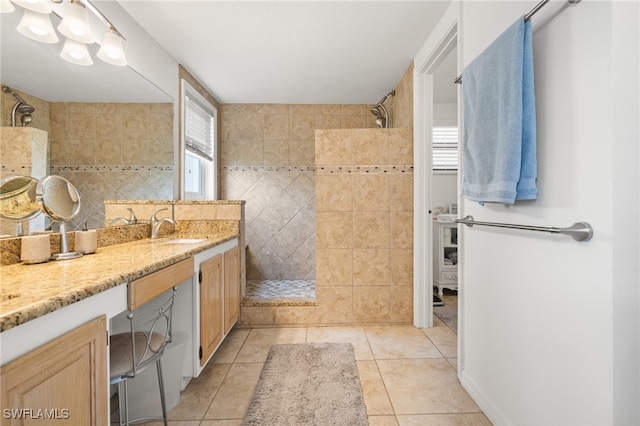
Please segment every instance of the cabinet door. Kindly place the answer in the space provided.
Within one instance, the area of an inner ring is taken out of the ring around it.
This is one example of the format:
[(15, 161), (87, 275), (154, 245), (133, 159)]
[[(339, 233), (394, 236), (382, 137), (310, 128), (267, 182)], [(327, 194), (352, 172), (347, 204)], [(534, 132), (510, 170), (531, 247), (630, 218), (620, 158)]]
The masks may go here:
[(106, 356), (107, 347), (106, 318), (102, 316), (79, 327), (19, 358), (8, 363), (0, 368), (2, 419), (2, 425), (45, 424), (108, 425), (107, 405), (108, 391)]
[(225, 326), (224, 331), (225, 335), (229, 332), (239, 317), (240, 309), (240, 257), (239, 246), (224, 252), (224, 277), (225, 293), (224, 298)]
[(201, 314), (200, 323), (200, 365), (204, 366), (222, 339), (223, 335), (223, 286), (222, 263), (222, 255), (217, 255), (205, 261), (200, 264), (200, 310)]

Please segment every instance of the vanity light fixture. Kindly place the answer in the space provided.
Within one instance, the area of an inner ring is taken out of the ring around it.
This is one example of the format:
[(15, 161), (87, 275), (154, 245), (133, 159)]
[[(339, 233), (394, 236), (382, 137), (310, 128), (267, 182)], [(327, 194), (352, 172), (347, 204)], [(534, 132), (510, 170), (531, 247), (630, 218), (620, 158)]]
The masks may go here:
[(52, 10), (47, 1), (48, 0), (11, 0), (16, 4), (21, 7), (25, 9), (32, 10), (30, 11), (41, 13), (48, 14), (52, 12)]
[(23, 35), (33, 40), (45, 43), (56, 43), (60, 40), (56, 34), (50, 19), (50, 16), (46, 14), (34, 12), (25, 8), (23, 16), (17, 28), (18, 31)]
[(127, 62), (124, 54), (122, 37), (117, 33), (113, 27), (110, 27), (108, 31), (104, 35), (102, 44), (97, 54), (98, 57), (105, 62), (119, 66), (126, 66)]
[(87, 45), (96, 42), (89, 20), (89, 12), (94, 15), (108, 28), (100, 44), (101, 46), (97, 54), (98, 58), (110, 64), (120, 66), (126, 66), (127, 62), (123, 47), (124, 37), (108, 19), (88, 0), (69, 0), (64, 12), (58, 7), (52, 8), (49, 3), (62, 4), (68, 0), (10, 0), (0, 0), (0, 13), (12, 13), (15, 9), (12, 3), (24, 7), (24, 14), (17, 28), (21, 34), (31, 39), (46, 43), (57, 43), (59, 39), (51, 23), (50, 13), (62, 20), (56, 29), (67, 38), (60, 56), (69, 62), (80, 65), (89, 65), (93, 64)]
[(15, 8), (11, 2), (10, 0), (0, 0), (0, 13), (9, 13), (14, 12)]
[(78, 42), (70, 38), (67, 38), (64, 44), (64, 46), (60, 54), (62, 58), (71, 63), (85, 66), (92, 65), (93, 63), (86, 44)]
[(71, 0), (67, 7), (62, 21), (57, 28), (60, 33), (71, 39), (81, 43), (91, 44), (95, 42), (95, 39), (91, 30), (87, 8), (76, 0)]

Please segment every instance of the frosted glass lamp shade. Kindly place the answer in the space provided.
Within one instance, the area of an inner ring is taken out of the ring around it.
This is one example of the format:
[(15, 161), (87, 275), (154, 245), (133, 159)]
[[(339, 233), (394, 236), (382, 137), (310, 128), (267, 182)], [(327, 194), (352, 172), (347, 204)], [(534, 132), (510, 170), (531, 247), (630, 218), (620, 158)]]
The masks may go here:
[(48, 0), (11, 0), (16, 4), (22, 7), (22, 8), (30, 10), (34, 12), (43, 13), (48, 14), (52, 12), (52, 10), (48, 3)]
[(40, 42), (49, 43), (57, 43), (59, 40), (52, 25), (49, 15), (35, 12), (25, 8), (23, 16), (20, 21), (17, 30), (23, 35), (29, 38)]
[(105, 33), (103, 40), (102, 45), (97, 54), (98, 58), (113, 65), (122, 66), (126, 66), (127, 62), (124, 54), (123, 45), (123, 39), (118, 34), (111, 30), (110, 30)]
[(76, 41), (82, 43), (90, 44), (95, 42), (95, 41), (89, 22), (89, 16), (86, 7), (76, 2), (72, 2), (67, 7), (63, 20), (58, 27), (58, 31), (68, 38)]
[(0, 0), (0, 13), (12, 13), (15, 9), (15, 8), (12, 3), (8, 0)]
[(67, 38), (60, 56), (67, 61), (74, 64), (87, 66), (93, 64), (92, 60), (87, 47), (85, 44), (77, 42), (71, 39)]

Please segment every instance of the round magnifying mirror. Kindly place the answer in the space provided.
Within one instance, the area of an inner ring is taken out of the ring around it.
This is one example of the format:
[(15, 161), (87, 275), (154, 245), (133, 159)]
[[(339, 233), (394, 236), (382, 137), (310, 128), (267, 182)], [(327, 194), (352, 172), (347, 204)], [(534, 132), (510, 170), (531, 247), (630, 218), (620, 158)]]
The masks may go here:
[(42, 179), (40, 183), (40, 189), (42, 205), (45, 212), (52, 220), (60, 222), (66, 222), (76, 217), (80, 210), (81, 202), (80, 194), (71, 182), (61, 176), (51, 175)]
[(68, 252), (68, 246), (66, 228), (66, 222), (76, 217), (80, 211), (81, 203), (81, 198), (79, 193), (72, 183), (60, 176), (54, 175), (44, 177), (40, 182), (38, 190), (44, 212), (54, 221), (60, 222), (61, 246), (61, 253), (52, 255), (52, 259), (56, 260), (73, 259), (83, 255), (79, 252)]
[(37, 200), (37, 190), (38, 180), (29, 176), (9, 176), (0, 180), (0, 214), (3, 218), (20, 221), (33, 218), (41, 213), (41, 208)]

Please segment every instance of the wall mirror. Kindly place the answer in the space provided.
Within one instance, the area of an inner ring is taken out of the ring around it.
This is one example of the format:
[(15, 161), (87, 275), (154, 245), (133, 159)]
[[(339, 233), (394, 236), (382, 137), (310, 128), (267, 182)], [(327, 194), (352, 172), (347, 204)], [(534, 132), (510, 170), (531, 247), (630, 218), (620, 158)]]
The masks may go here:
[[(58, 34), (60, 40), (53, 44), (40, 43), (24, 36), (16, 30), (24, 10), (17, 5), (12, 13), (0, 13), (0, 79), (2, 84), (52, 104), (67, 102), (118, 104), (170, 104), (172, 114), (174, 100), (130, 66), (117, 66), (106, 63), (95, 56), (100, 46), (96, 43), (87, 46), (94, 63), (89, 66), (76, 65), (63, 60), (60, 55), (65, 39)], [(148, 151), (146, 158), (141, 160), (128, 158), (122, 160), (110, 158), (107, 163), (96, 160), (94, 164), (78, 159), (64, 164), (59, 158), (49, 165), (48, 174), (60, 175), (74, 183), (83, 194), (83, 210), (69, 225), (70, 229), (79, 229), (85, 221), (92, 228), (104, 226), (104, 207), (101, 201), (108, 199), (171, 198), (173, 191), (173, 153), (164, 151), (160, 160), (156, 151), (150, 161)], [(8, 122), (7, 108), (11, 110), (15, 100), (9, 95), (0, 92), (2, 99), (3, 126)], [(169, 133), (169, 150), (173, 149), (173, 122), (171, 117), (168, 125), (162, 124), (163, 133)], [(93, 31), (99, 41), (104, 31), (104, 23), (92, 22)], [(56, 140), (55, 149), (59, 149), (79, 142)], [(57, 27), (60, 21), (58, 17), (51, 15), (52, 26)], [(49, 130), (50, 158), (54, 158), (51, 143), (51, 125)], [(38, 108), (37, 104), (32, 127), (37, 127)], [(145, 168), (132, 169), (131, 165), (143, 164)], [(73, 164), (83, 164), (83, 170), (78, 170)], [(120, 128), (125, 128), (124, 122), (117, 122)], [(153, 122), (154, 130), (162, 127)], [(127, 55), (127, 41), (123, 46)], [(112, 152), (104, 147), (102, 152)]]

